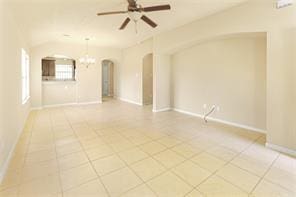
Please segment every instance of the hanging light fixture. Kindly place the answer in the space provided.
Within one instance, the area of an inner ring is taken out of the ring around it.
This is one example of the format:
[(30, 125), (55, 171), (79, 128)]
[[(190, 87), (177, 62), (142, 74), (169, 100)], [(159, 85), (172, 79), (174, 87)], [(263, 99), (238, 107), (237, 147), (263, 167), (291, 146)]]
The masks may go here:
[(82, 65), (84, 65), (88, 68), (91, 64), (95, 64), (96, 63), (96, 59), (89, 56), (89, 44), (88, 44), (90, 39), (88, 38), (84, 39), (86, 40), (86, 52), (85, 56), (80, 58), (79, 61)]

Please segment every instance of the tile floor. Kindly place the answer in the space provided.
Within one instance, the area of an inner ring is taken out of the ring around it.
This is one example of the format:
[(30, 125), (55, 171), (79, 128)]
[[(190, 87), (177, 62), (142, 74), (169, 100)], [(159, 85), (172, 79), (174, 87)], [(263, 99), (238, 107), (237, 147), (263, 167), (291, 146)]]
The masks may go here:
[(54, 108), (35, 111), (31, 113), (21, 137), (18, 143), (7, 174), (0, 188), (0, 197), (93, 197), (117, 196), (132, 197), (173, 197), (186, 196), (190, 197), (209, 196), (236, 196), (269, 197), (284, 196), (291, 197), (296, 196), (296, 159), (268, 149), (264, 147), (265, 137), (260, 134), (244, 130), (211, 123), (205, 124), (199, 119), (174, 112), (152, 113), (150, 107), (140, 107), (113, 100), (108, 100), (103, 104), (86, 106)]

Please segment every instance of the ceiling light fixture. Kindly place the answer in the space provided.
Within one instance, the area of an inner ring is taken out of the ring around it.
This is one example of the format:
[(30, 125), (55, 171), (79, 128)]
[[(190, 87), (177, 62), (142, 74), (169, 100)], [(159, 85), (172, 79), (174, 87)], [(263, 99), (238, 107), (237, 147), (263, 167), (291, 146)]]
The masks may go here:
[(87, 69), (91, 64), (95, 64), (96, 63), (96, 59), (89, 56), (89, 44), (88, 44), (90, 39), (88, 38), (84, 39), (86, 40), (86, 51), (85, 56), (80, 58), (79, 61), (81, 64), (86, 66)]
[(142, 15), (140, 12), (129, 11), (128, 14), (129, 16), (135, 24), (135, 29), (136, 35), (138, 32), (138, 25), (137, 25), (139, 20), (141, 19)]

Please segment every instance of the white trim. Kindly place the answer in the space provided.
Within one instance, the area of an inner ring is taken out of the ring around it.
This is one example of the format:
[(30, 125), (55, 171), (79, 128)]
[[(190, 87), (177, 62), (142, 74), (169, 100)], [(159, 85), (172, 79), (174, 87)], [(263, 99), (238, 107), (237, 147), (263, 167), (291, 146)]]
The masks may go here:
[(44, 107), (38, 108), (36, 109), (48, 108), (63, 107), (68, 106), (85, 105), (100, 104), (102, 103), (101, 99), (100, 101), (87, 102), (75, 103), (68, 103), (62, 104), (46, 105), (42, 106)]
[(98, 100), (100, 101), (87, 102), (77, 103), (77, 105), (87, 105), (98, 104), (102, 104), (103, 103), (102, 100)]
[[(250, 126), (244, 125), (237, 123), (232, 122), (219, 119), (210, 117), (206, 118), (210, 121), (211, 121), (228, 125), (233, 126), (235, 127), (244, 129), (256, 132), (266, 134), (266, 131), (261, 129), (255, 128)], [(204, 117), (203, 115), (191, 112), (189, 112), (184, 110), (173, 108), (173, 110), (178, 112), (181, 113), (197, 117), (203, 119)]]
[(154, 110), (156, 109), (151, 110), (155, 113), (161, 112), (170, 111), (172, 109), (170, 108), (162, 108), (164, 109)]
[(131, 100), (119, 97), (116, 99), (118, 99), (125, 102), (137, 105), (142, 106), (144, 105), (141, 103), (135, 102)]
[(265, 145), (266, 147), (274, 150), (280, 152), (296, 157), (296, 150), (291, 149), (277, 145), (270, 143), (266, 143)]
[(57, 107), (72, 106), (77, 105), (77, 103), (67, 103), (63, 104), (59, 104), (47, 105), (43, 105), (43, 108), (53, 108)]

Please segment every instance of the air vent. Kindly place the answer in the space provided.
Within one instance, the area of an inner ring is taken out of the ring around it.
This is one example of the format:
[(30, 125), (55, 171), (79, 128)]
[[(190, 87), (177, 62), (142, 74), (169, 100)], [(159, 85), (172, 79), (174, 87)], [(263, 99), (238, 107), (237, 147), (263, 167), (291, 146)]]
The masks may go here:
[(286, 7), (292, 5), (294, 0), (278, 0), (277, 3), (277, 7), (278, 9)]

